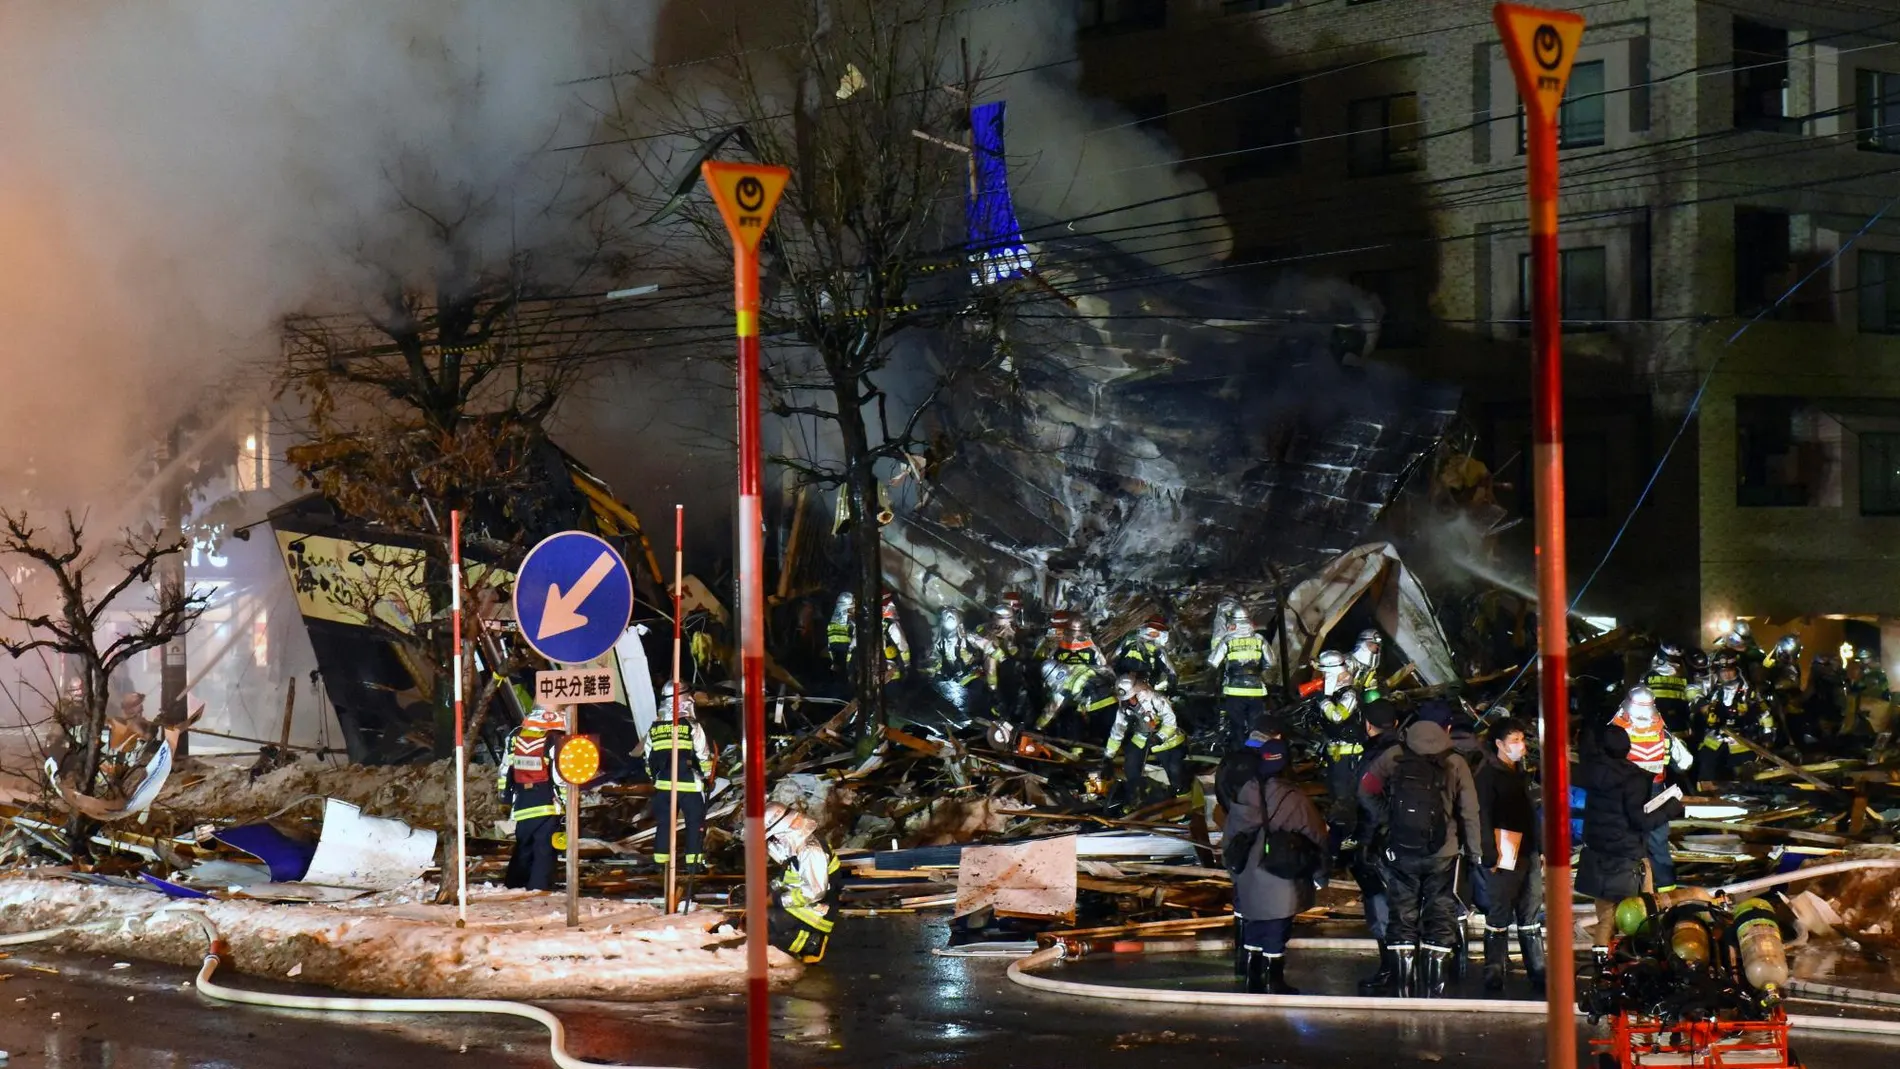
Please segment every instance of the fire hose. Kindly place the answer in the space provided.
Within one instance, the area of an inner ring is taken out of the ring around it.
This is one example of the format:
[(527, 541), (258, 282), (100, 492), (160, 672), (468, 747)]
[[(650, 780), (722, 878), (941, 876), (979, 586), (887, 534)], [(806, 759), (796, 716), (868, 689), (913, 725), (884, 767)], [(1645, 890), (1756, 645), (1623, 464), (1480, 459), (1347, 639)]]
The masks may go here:
[(0, 936), (0, 946), (21, 945), (49, 940), (68, 933), (133, 923), (150, 923), (169, 915), (194, 922), (210, 944), (194, 982), (199, 992), (216, 1001), (271, 1008), (327, 1012), (476, 1014), (510, 1016), (533, 1021), (548, 1029), (550, 1057), (560, 1069), (660, 1069), (664, 1068), (584, 1061), (567, 1053), (565, 1027), (560, 1018), (545, 1009), (526, 1003), (505, 1000), (436, 998), (427, 999), (371, 998), (282, 994), (242, 990), (218, 983), (211, 978), (230, 950), (210, 918), (202, 912), (172, 904), (148, 914), (122, 915), (31, 932)]
[[(1547, 1003), (1537, 999), (1428, 999), (1387, 996), (1283, 995), (1222, 991), (1139, 988), (1056, 979), (1034, 973), (1068, 958), (1082, 956), (1057, 943), (1011, 963), (1006, 972), (1010, 980), (1021, 986), (1046, 992), (1102, 1000), (1289, 1010), (1394, 1011), (1435, 1014), (1467, 1013), (1544, 1016)], [(1789, 1026), (1805, 1031), (1900, 1037), (1900, 1021), (1789, 1015)], [(1205, 946), (1187, 947), (1188, 940), (1167, 940), (1165, 946), (1144, 948), (1142, 952), (1153, 954), (1191, 952)], [(1124, 953), (1121, 940), (1092, 945), (1086, 953)], [(1356, 940), (1293, 940), (1288, 948), (1299, 949), (1302, 945), (1361, 942)], [(1220, 941), (1206, 940), (1198, 943), (1224, 947)]]

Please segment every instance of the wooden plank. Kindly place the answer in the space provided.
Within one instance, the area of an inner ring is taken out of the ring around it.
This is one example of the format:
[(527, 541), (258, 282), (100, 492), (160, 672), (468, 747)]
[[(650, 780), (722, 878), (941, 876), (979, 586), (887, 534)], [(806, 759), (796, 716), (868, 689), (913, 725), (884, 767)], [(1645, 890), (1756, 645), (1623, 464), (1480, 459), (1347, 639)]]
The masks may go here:
[(1847, 793), (1844, 789), (1819, 779), (1764, 747), (1739, 735), (1729, 735), (1730, 739), (1750, 751), (1793, 775), (1798, 779), (1820, 790), (1841, 797), (1846, 797)]
[(1708, 820), (1684, 819), (1671, 821), (1671, 827), (1700, 831), (1710, 831), (1733, 834), (1746, 840), (1750, 837), (1780, 838), (1790, 841), (1829, 846), (1848, 846), (1852, 841), (1845, 837), (1803, 830), (1775, 828)]

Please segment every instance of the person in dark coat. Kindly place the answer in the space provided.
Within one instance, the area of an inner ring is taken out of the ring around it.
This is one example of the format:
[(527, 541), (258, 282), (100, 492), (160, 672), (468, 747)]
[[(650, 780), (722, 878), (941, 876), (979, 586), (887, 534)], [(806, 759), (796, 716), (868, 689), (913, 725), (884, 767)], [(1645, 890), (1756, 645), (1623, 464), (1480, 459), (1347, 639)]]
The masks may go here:
[[(1260, 776), (1261, 748), (1271, 741), (1285, 739), (1283, 720), (1269, 712), (1256, 718), (1252, 730), (1243, 745), (1234, 748), (1222, 757), (1215, 774), (1215, 794), (1222, 816), (1231, 811), (1241, 790)], [(1246, 960), (1243, 916), (1237, 911), (1234, 918), (1233, 946), (1234, 972), (1236, 976), (1245, 976)]]
[(1541, 988), (1545, 968), (1542, 915), (1541, 853), (1538, 835), (1537, 780), (1527, 767), (1529, 727), (1522, 721), (1509, 717), (1494, 722), (1488, 733), (1490, 746), (1475, 776), (1482, 837), (1482, 865), (1491, 894), (1486, 912), (1484, 943), (1484, 987), (1491, 991), (1502, 990), (1508, 972), (1510, 935), (1515, 932), (1527, 976), (1534, 988)]
[[(1360, 801), (1358, 825), (1359, 840), (1350, 860), (1351, 873), (1358, 884), (1369, 930), (1381, 948), (1378, 972), (1359, 981), (1359, 994), (1367, 996), (1389, 993), (1396, 979), (1396, 954), (1387, 946), (1386, 931), (1390, 909), (1382, 874), (1384, 838), (1377, 814)], [(1368, 740), (1354, 777), (1361, 777), (1385, 751), (1401, 743), (1397, 707), (1387, 700), (1368, 702), (1361, 712)]]
[[(1244, 918), (1243, 943), (1246, 949), (1246, 990), (1257, 993), (1299, 994), (1285, 979), (1285, 955), (1294, 917), (1314, 905), (1318, 883), (1324, 880), (1328, 829), (1315, 803), (1283, 776), (1289, 765), (1287, 746), (1282, 740), (1269, 740), (1260, 747), (1259, 777), (1242, 787), (1223, 827), (1224, 843), (1248, 844), (1245, 860), (1234, 877), (1235, 912)], [(1279, 876), (1268, 870), (1267, 853), (1276, 832), (1298, 835), (1311, 845), (1312, 875), (1301, 878)]]
[(1578, 785), (1586, 791), (1582, 843), (1574, 890), (1595, 900), (1597, 920), (1593, 949), (1600, 961), (1607, 956), (1609, 943), (1614, 931), (1616, 905), (1624, 898), (1643, 893), (1649, 832), (1681, 816), (1684, 810), (1680, 789), (1673, 787), (1651, 799), (1652, 775), (1629, 761), (1630, 739), (1620, 726), (1610, 725), (1601, 732), (1601, 750), (1581, 763), (1577, 772)]

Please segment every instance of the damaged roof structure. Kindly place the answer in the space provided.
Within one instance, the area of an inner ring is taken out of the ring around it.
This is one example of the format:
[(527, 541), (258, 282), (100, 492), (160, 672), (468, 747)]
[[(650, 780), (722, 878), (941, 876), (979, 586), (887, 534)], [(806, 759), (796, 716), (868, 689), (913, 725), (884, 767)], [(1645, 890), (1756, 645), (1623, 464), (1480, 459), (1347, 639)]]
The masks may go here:
[(1051, 269), (1044, 280), (1064, 301), (1041, 301), (1010, 330), (1006, 374), (963, 381), (947, 400), (939, 422), (957, 445), (915, 507), (887, 532), (887, 571), (898, 588), (918, 603), (935, 606), (987, 601), (1006, 589), (1041, 590), (1049, 601), (1087, 607), (1098, 616), (1134, 595), (1200, 584), (1272, 581), (1276, 569), (1292, 582), (1358, 544), (1441, 437), (1459, 405), (1457, 388), (1418, 380), (1393, 368), (1349, 360), (1376, 336), (1377, 313), (1349, 290), (1284, 284), (1245, 301), (1235, 285), (1160, 278), (1133, 286), (1115, 279), (1154, 277), (1153, 270), (1088, 238), (1050, 250), (1078, 266)]

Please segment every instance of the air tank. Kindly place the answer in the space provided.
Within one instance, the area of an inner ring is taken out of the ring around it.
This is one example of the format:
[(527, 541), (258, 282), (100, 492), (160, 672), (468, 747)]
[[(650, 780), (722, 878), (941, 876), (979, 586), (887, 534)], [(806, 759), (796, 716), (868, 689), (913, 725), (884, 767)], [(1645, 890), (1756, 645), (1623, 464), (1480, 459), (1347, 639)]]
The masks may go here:
[(1682, 886), (1667, 891), (1633, 896), (1624, 899), (1618, 904), (1615, 914), (1617, 932), (1626, 937), (1635, 934), (1651, 916), (1662, 913), (1673, 907), (1690, 903), (1714, 903), (1716, 894), (1704, 888)]
[(1781, 935), (1780, 921), (1772, 905), (1761, 899), (1750, 899), (1737, 906), (1734, 915), (1734, 928), (1742, 969), (1749, 985), (1771, 1000), (1779, 999), (1789, 979), (1789, 969)]
[(1680, 919), (1672, 926), (1670, 940), (1671, 952), (1680, 961), (1699, 968), (1708, 966), (1712, 958), (1712, 941), (1709, 928), (1701, 916), (1691, 916)]

